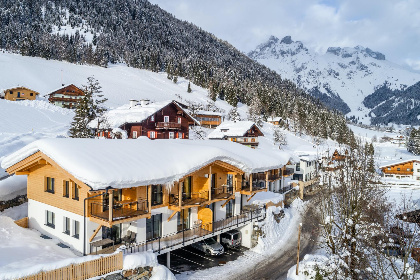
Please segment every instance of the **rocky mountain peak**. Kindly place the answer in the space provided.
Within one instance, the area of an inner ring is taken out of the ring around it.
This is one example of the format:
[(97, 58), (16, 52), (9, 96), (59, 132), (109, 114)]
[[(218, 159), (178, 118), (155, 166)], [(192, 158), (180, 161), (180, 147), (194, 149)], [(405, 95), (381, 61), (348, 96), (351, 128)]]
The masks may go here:
[(280, 57), (289, 56), (293, 56), (301, 52), (308, 52), (308, 49), (304, 47), (303, 43), (299, 41), (293, 41), (291, 36), (285, 36), (280, 40), (276, 36), (271, 36), (266, 42), (261, 44), (257, 46), (257, 48), (249, 53), (248, 56), (253, 59), (262, 59), (273, 58), (277, 59)]
[(371, 57), (378, 60), (385, 60), (385, 55), (379, 52), (376, 52), (368, 48), (359, 45), (353, 48), (351, 48), (329, 47), (326, 52), (343, 58), (353, 57), (355, 55), (362, 55), (366, 57)]
[(293, 42), (291, 38), (291, 36), (285, 36), (281, 41), (280, 43), (285, 44), (292, 44)]

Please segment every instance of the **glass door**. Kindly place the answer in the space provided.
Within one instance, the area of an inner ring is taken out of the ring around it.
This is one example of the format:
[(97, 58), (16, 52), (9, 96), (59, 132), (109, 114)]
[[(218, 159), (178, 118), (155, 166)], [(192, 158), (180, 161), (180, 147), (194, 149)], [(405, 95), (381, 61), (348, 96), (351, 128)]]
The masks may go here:
[(162, 228), (162, 214), (156, 214), (158, 215), (153, 215), (150, 219), (146, 219), (146, 240), (154, 239), (159, 237), (161, 236)]
[(188, 177), (187, 177), (183, 184), (183, 199), (191, 199), (192, 185), (192, 177), (190, 176)]
[(216, 174), (211, 174), (211, 193), (212, 195), (215, 194), (216, 190)]
[[(116, 224), (118, 225), (113, 225), (112, 228), (106, 227), (107, 226), (102, 226), (102, 239), (110, 239), (112, 240), (117, 244), (121, 243), (121, 231), (122, 229), (121, 224)], [(105, 248), (113, 245), (111, 244), (107, 245), (102, 247)]]

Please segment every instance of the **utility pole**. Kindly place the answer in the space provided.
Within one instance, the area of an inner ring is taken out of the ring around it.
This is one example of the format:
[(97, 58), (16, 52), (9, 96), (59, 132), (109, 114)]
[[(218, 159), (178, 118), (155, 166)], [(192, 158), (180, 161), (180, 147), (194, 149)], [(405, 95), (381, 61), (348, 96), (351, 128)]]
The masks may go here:
[(299, 226), (298, 235), (298, 239), (297, 254), (297, 260), (296, 271), (296, 275), (299, 275), (299, 270), (298, 272), (299, 266), (299, 257), (300, 245), (300, 241), (301, 231), (302, 223), (300, 223)]

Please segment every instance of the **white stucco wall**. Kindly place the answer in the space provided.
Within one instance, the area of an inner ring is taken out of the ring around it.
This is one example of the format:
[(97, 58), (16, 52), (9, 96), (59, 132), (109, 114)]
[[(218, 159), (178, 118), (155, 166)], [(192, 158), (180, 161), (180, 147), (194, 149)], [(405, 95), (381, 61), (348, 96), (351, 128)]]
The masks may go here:
[(239, 229), (240, 233), (241, 231), (242, 241), (242, 246), (249, 248), (253, 247), (252, 246), (252, 243), (251, 238), (253, 230), (253, 223), (251, 223)]

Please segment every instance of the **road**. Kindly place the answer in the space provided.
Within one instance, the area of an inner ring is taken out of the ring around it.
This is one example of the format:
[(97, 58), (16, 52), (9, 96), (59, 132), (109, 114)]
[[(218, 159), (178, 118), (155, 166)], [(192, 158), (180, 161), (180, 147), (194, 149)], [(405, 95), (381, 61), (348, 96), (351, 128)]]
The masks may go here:
[[(235, 277), (234, 279), (242, 280), (247, 279), (252, 280), (256, 279), (265, 280), (283, 280), (287, 279), (287, 274), (289, 269), (296, 264), (297, 258), (297, 231), (295, 236), (289, 240), (286, 247), (278, 251), (275, 255), (256, 264), (250, 269), (243, 272)], [(311, 222), (307, 223), (303, 222), (300, 251), (300, 260), (302, 260), (305, 255), (314, 252), (317, 248), (316, 240), (318, 235), (314, 229)]]

